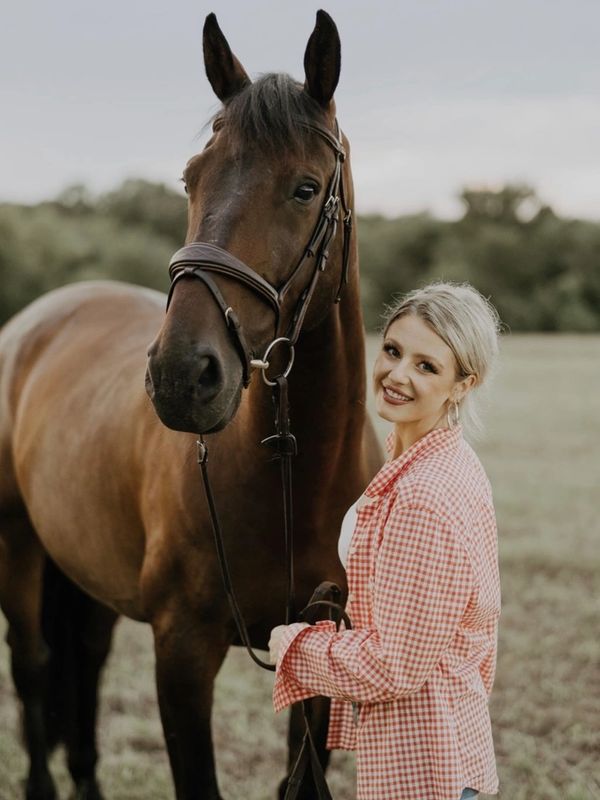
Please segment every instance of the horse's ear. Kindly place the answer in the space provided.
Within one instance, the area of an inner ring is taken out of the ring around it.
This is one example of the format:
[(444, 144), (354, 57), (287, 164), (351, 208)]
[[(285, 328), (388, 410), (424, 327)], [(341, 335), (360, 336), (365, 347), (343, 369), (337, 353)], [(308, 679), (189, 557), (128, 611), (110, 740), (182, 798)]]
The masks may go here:
[(324, 10), (318, 10), (316, 17), (316, 24), (314, 30), (309, 39), (304, 56), (305, 79), (305, 91), (323, 107), (327, 107), (333, 96), (339, 80), (341, 61), (341, 49), (340, 40), (337, 28), (331, 17)]
[(251, 83), (250, 79), (242, 66), (231, 50), (229, 45), (218, 24), (215, 13), (211, 13), (206, 18), (203, 31), (203, 50), (206, 73), (209, 81), (217, 97), (224, 102), (240, 91), (247, 85)]

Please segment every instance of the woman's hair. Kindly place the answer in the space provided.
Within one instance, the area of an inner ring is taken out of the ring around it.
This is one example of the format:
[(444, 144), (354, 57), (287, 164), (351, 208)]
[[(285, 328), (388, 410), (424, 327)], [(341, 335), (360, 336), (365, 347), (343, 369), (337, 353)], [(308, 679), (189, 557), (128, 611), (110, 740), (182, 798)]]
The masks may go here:
[(404, 315), (412, 314), (423, 320), (447, 345), (453, 352), (457, 366), (457, 380), (474, 374), (476, 382), (460, 404), (460, 418), (466, 432), (476, 436), (482, 432), (480, 409), (482, 398), (481, 387), (493, 372), (498, 351), (498, 338), (501, 328), (499, 316), (493, 305), (475, 289), (468, 284), (437, 282), (408, 293), (387, 309), (383, 330), (384, 336), (393, 322)]

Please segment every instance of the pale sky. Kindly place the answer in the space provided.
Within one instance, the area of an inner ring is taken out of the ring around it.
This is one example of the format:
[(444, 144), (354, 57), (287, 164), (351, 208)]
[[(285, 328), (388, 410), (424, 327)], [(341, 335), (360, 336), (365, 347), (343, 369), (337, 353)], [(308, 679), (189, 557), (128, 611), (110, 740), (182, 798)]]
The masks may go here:
[(143, 177), (176, 186), (186, 160), (203, 146), (203, 124), (218, 106), (204, 73), (201, 39), (204, 16), (214, 10), (232, 48), (250, 75), (281, 70), (303, 80), (303, 54), (317, 8), (324, 7), (336, 21), (342, 41), (342, 72), (336, 98), (340, 123), (350, 139), (358, 211), (396, 215), (426, 210), (449, 218), (461, 213), (456, 194), (463, 185), (495, 187), (507, 181), (529, 182), (560, 214), (600, 219), (600, 0), (410, 0), (359, 2), (336, 0), (313, 5), (305, 2), (153, 0), (20, 0), (3, 6), (0, 36), (0, 107), (1, 111), (0, 200), (31, 202), (51, 197), (69, 184), (83, 182), (95, 192), (113, 188), (126, 177)]

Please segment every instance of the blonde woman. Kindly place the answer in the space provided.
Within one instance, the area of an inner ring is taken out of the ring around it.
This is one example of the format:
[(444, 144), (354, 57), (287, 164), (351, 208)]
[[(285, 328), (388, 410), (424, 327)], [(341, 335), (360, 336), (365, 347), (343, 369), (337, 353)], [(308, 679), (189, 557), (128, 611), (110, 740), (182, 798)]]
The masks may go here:
[(389, 459), (345, 517), (339, 541), (340, 558), (347, 571), (349, 590), (347, 609), (355, 628), (337, 631), (333, 622), (279, 626), (271, 634), (270, 657), (277, 666), (274, 697), (276, 711), (312, 695), (333, 697), (327, 747), (357, 750), (357, 795), (360, 800), (458, 800), (498, 792), (488, 701), (495, 669), (498, 616), (500, 609), (496, 524), (489, 482), (475, 453), (463, 437), (463, 425), (472, 428), (478, 424), (477, 401), (497, 355), (499, 322), (494, 308), (471, 286), (438, 283), (408, 294), (389, 313), (373, 376), (377, 413), (395, 426), (388, 440)]

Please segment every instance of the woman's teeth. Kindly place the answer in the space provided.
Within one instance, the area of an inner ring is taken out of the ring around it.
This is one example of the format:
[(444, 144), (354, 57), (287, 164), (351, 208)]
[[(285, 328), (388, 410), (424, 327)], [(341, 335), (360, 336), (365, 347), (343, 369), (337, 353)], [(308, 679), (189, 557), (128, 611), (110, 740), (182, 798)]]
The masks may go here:
[(397, 400), (408, 401), (413, 399), (409, 397), (393, 390), (387, 387), (384, 387), (384, 391), (387, 395), (393, 399)]

